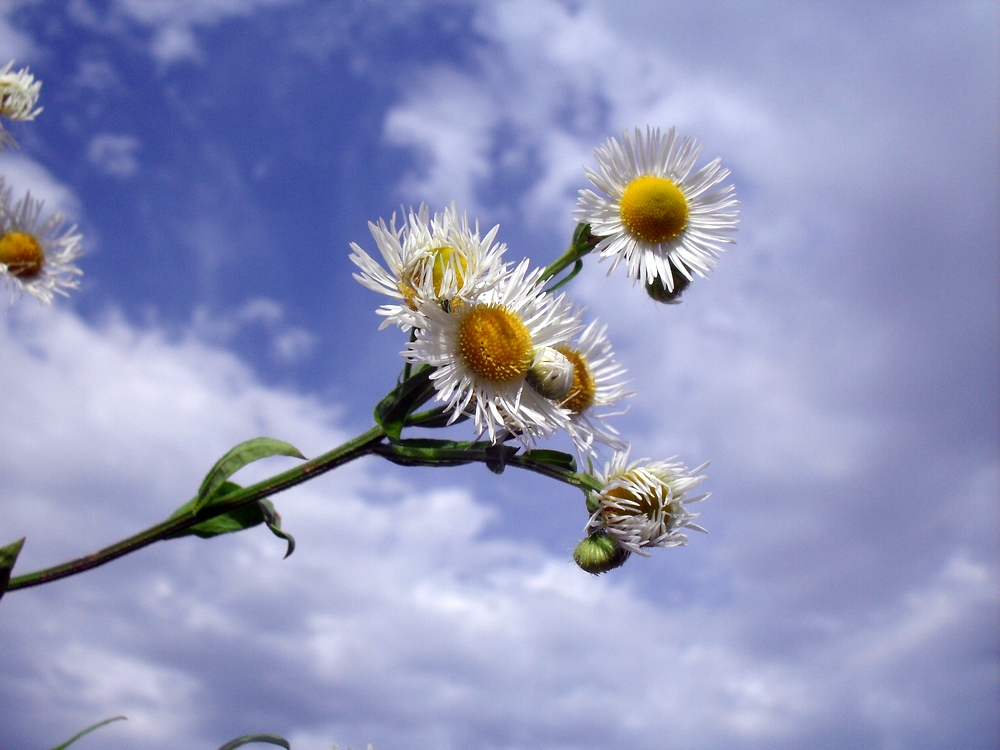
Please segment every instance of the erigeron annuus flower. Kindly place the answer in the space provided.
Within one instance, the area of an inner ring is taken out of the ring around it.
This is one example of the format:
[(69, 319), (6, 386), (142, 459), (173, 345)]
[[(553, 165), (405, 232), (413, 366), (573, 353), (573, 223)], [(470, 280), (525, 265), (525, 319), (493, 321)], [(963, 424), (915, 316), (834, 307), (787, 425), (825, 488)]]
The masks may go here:
[(387, 267), (383, 267), (355, 243), (351, 243), (352, 253), (350, 258), (362, 271), (353, 276), (366, 287), (394, 298), (399, 302), (381, 306), (377, 313), (385, 317), (380, 329), (393, 323), (409, 331), (417, 317), (416, 312), (425, 301), (440, 303), (466, 302), (495, 285), (506, 274), (506, 266), (501, 262), (506, 245), (494, 243), (498, 225), (481, 238), (478, 223), (472, 229), (464, 212), (461, 216), (454, 204), (430, 218), (426, 204), (408, 213), (397, 231), (395, 214), (388, 225), (381, 219), (377, 225), (369, 222), (369, 227)]
[(555, 348), (570, 360), (574, 368), (573, 383), (568, 392), (558, 403), (569, 412), (569, 423), (566, 428), (581, 455), (588, 454), (596, 455), (595, 440), (617, 450), (625, 449), (627, 444), (619, 437), (617, 431), (605, 422), (608, 417), (617, 416), (625, 411), (606, 411), (624, 398), (633, 395), (623, 379), (627, 371), (615, 360), (610, 342), (605, 338), (606, 326), (600, 327), (595, 320), (589, 324), (573, 342), (559, 345)]
[(473, 417), (477, 432), (488, 436), (492, 443), (508, 438), (508, 431), (527, 447), (538, 437), (548, 435), (568, 425), (568, 412), (540, 394), (528, 382), (528, 375), (539, 349), (556, 347), (567, 342), (579, 328), (578, 318), (564, 298), (542, 293), (539, 283), (540, 269), (528, 273), (528, 261), (524, 260), (497, 284), (474, 299), (446, 310), (440, 305), (425, 305), (420, 308), (420, 318), (415, 324), (414, 338), (402, 354), (410, 363), (430, 365), (435, 368), (431, 378), (437, 392), (437, 399), (446, 403), (453, 420), (466, 413)]
[[(17, 121), (29, 121), (34, 119), (42, 110), (36, 106), (41, 86), (41, 81), (35, 81), (33, 76), (26, 67), (16, 72), (11, 72), (13, 60), (0, 69), (0, 117)], [(0, 145), (6, 143), (13, 144), (14, 140), (12, 135), (6, 131), (0, 122)]]
[(586, 168), (587, 177), (607, 198), (588, 189), (580, 191), (575, 216), (579, 222), (590, 224), (592, 235), (602, 238), (596, 247), (602, 258), (614, 258), (609, 274), (624, 260), (630, 278), (648, 285), (659, 278), (670, 292), (674, 287), (675, 272), (690, 281), (693, 272), (705, 278), (722, 250), (721, 244), (734, 241), (726, 234), (736, 230), (738, 222), (734, 186), (719, 187), (730, 174), (717, 159), (691, 174), (702, 147), (691, 138), (678, 136), (673, 127), (665, 134), (647, 127), (645, 134), (637, 127), (632, 134), (625, 132), (621, 143), (613, 137), (594, 151), (599, 171)]
[(51, 303), (55, 293), (67, 296), (67, 289), (77, 289), (82, 272), (73, 264), (81, 251), (81, 236), (74, 225), (63, 232), (64, 216), (56, 211), (40, 224), (39, 219), (43, 203), (27, 194), (12, 206), (10, 188), (5, 188), (0, 177), (0, 274), (7, 285), (21, 294), (27, 292), (43, 303)]
[(683, 464), (668, 460), (651, 462), (644, 458), (629, 464), (627, 451), (616, 453), (607, 465), (603, 474), (594, 474), (603, 487), (600, 492), (591, 493), (587, 505), (593, 512), (585, 530), (589, 534), (603, 531), (625, 549), (649, 557), (646, 547), (669, 547), (687, 544), (687, 536), (679, 530), (687, 527), (705, 533), (703, 528), (693, 522), (697, 515), (689, 512), (685, 505), (707, 498), (709, 494), (687, 497), (687, 493), (706, 479), (704, 475), (696, 476), (707, 464), (701, 466), (689, 472)]

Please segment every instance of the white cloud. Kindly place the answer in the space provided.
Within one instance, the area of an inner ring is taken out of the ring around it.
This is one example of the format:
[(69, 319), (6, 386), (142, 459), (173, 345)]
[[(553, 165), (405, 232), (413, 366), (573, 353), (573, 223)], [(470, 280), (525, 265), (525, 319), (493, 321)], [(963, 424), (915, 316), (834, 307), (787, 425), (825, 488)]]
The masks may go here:
[(0, 172), (7, 186), (13, 189), (12, 196), (15, 200), (28, 191), (35, 197), (44, 201), (44, 213), (49, 212), (60, 211), (73, 221), (79, 219), (81, 212), (81, 205), (79, 200), (69, 187), (55, 178), (47, 168), (37, 161), (20, 152), (0, 151)]
[(195, 33), (196, 27), (216, 24), (226, 19), (247, 16), (260, 10), (294, 3), (299, 0), (116, 0), (115, 9), (122, 16), (149, 28), (154, 32), (149, 46), (153, 57), (162, 63), (167, 64), (185, 60), (199, 61), (201, 57)]
[(227, 313), (211, 312), (204, 308), (196, 310), (193, 317), (193, 330), (199, 338), (218, 344), (228, 344), (242, 332), (259, 325), (270, 338), (272, 355), (279, 361), (289, 363), (300, 361), (311, 354), (318, 340), (316, 335), (302, 328), (290, 325), (285, 320), (285, 310), (279, 302), (265, 298), (255, 298), (248, 301), (234, 311)]
[(87, 148), (87, 159), (99, 171), (105, 174), (123, 178), (127, 178), (133, 176), (139, 167), (136, 155), (142, 146), (135, 136), (107, 133), (101, 133), (91, 138)]
[[(730, 601), (718, 602), (710, 592), (670, 606), (649, 601), (622, 577), (590, 578), (561, 556), (489, 533), (497, 513), (457, 486), (410, 486), (411, 474), (356, 464), (275, 498), (286, 528), (298, 537), (298, 552), (281, 562), (282, 543), (259, 529), (229, 539), (176, 541), (156, 546), (77, 579), (4, 597), (5, 673), (22, 675), (16, 684), (0, 681), (0, 691), (17, 702), (44, 700), (66, 736), (86, 718), (127, 713), (131, 721), (103, 731), (102, 747), (170, 747), (219, 743), (244, 731), (277, 730), (295, 738), (299, 750), (319, 749), (334, 741), (390, 747), (661, 747), (664, 735), (681, 745), (762, 747), (811, 745), (817, 728), (846, 722), (862, 728), (878, 747), (913, 740), (913, 716), (940, 717), (947, 707), (933, 684), (920, 687), (898, 677), (930, 669), (962, 646), (987, 638), (995, 600), (995, 573), (981, 560), (958, 553), (924, 579), (855, 619), (841, 613), (813, 634), (807, 653), (753, 649), (744, 642), (761, 621), (790, 615), (758, 593), (766, 585), (719, 560), (712, 575), (737, 576), (745, 588)], [(262, 433), (288, 440), (312, 456), (345, 438), (330, 409), (312, 398), (262, 386), (239, 360), (190, 336), (173, 341), (114, 319), (95, 327), (58, 308), (29, 309), (3, 321), (0, 420), (7, 425), (1, 471), (6, 484), (0, 527), (28, 538), (20, 571), (86, 551), (164, 517), (196, 488), (202, 472), (229, 444)], [(764, 529), (756, 543), (772, 544)]]
[[(590, 267), (572, 290), (610, 323), (640, 395), (628, 419), (643, 454), (680, 453), (690, 462), (712, 457), (709, 536), (598, 580), (581, 575), (561, 553), (498, 532), (498, 510), (446, 475), (356, 464), (275, 499), (299, 551), (281, 562), (282, 544), (263, 530), (208, 542), (192, 539), (160, 544), (71, 581), (9, 594), (0, 604), (0, 704), (15, 746), (38, 746), (38, 716), (55, 742), (97, 718), (127, 712), (131, 722), (101, 730), (101, 747), (215, 746), (245, 731), (281, 731), (298, 750), (372, 742), (377, 747), (742, 747), (988, 747), (996, 744), (996, 465), (993, 453), (948, 442), (944, 417), (976, 383), (961, 366), (964, 349), (922, 345), (901, 322), (917, 309), (894, 306), (909, 290), (888, 283), (920, 260), (903, 221), (888, 221), (898, 185), (872, 176), (919, 175), (928, 162), (905, 165), (901, 149), (872, 166), (879, 150), (834, 116), (838, 105), (783, 108), (727, 75), (678, 75), (676, 60), (644, 49), (592, 7), (513, 3), (481, 7), (478, 27), (490, 42), (480, 74), (435, 65), (413, 74), (403, 102), (386, 119), (387, 139), (419, 149), (425, 159), (402, 185), (408, 196), (527, 217), (539, 225), (565, 221), (594, 141), (643, 117), (686, 123), (738, 160), (745, 225), (711, 285), (695, 286), (679, 309), (656, 307), (623, 279)], [(346, 437), (337, 406), (287, 389), (266, 387), (226, 346), (250, 326), (265, 330), (276, 356), (303, 356), (315, 339), (288, 323), (280, 302), (255, 298), (233, 312), (206, 311), (176, 337), (111, 316), (93, 325), (60, 308), (19, 307), (0, 323), (0, 423), (4, 424), (2, 530), (29, 537), (18, 572), (83, 553), (164, 517), (190, 495), (213, 460), (239, 439), (270, 433), (314, 455)], [(150, 28), (182, 34), (254, 4), (150, 4), (127, 11)], [(0, 168), (11, 183), (44, 190), (54, 205), (72, 204), (73, 195), (35, 162), (6, 154)], [(500, 174), (527, 184), (524, 196), (494, 204), (483, 194)], [(824, 257), (886, 286), (877, 293), (857, 289), (821, 265)], [(933, 379), (933, 404), (899, 394), (951, 362), (943, 390)], [(928, 327), (930, 343), (961, 339), (962, 327)], [(910, 263), (893, 267), (881, 253), (901, 243)], [(903, 346), (918, 349), (913, 368), (899, 366)], [(572, 507), (564, 521), (581, 528), (580, 508)], [(206, 249), (219, 237), (198, 223)]]

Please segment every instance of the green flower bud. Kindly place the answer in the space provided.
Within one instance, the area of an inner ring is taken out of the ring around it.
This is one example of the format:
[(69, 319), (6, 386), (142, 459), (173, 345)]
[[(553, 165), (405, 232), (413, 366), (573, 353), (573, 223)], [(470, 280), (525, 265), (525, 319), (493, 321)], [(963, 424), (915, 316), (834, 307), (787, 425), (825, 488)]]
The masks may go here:
[(594, 575), (604, 573), (621, 566), (629, 557), (631, 553), (618, 545), (613, 538), (602, 532), (598, 532), (582, 540), (577, 546), (573, 554), (574, 559), (578, 566), (585, 571)]
[(681, 295), (687, 288), (691, 284), (691, 280), (682, 275), (675, 273), (673, 276), (673, 290), (669, 290), (664, 282), (660, 277), (656, 277), (652, 282), (645, 285), (646, 292), (655, 301), (666, 304), (679, 304)]

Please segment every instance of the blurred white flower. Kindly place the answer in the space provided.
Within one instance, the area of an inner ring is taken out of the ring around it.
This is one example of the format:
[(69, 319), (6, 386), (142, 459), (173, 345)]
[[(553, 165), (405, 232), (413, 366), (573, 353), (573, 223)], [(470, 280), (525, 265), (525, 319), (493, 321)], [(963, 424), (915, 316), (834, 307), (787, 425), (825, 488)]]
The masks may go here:
[(717, 187), (731, 173), (717, 159), (691, 174), (702, 148), (691, 138), (678, 136), (673, 127), (663, 136), (659, 129), (647, 128), (645, 134), (636, 127), (633, 135), (625, 131), (621, 144), (613, 137), (594, 151), (599, 170), (584, 169), (590, 181), (608, 197), (603, 197), (588, 189), (580, 191), (575, 215), (578, 221), (590, 224), (592, 235), (602, 238), (595, 248), (603, 258), (613, 257), (612, 272), (624, 259), (630, 278), (648, 285), (659, 279), (669, 292), (674, 288), (674, 270), (689, 281), (693, 272), (705, 277), (722, 251), (721, 244), (733, 242), (726, 234), (735, 231), (738, 222), (734, 186)]
[(78, 277), (83, 273), (73, 264), (81, 252), (81, 236), (74, 225), (63, 232), (64, 218), (60, 212), (53, 213), (43, 222), (38, 222), (43, 202), (33, 199), (29, 193), (11, 205), (11, 189), (4, 186), (0, 177), (0, 275), (8, 286), (21, 295), (26, 292), (37, 298), (42, 303), (51, 303), (54, 293), (68, 296), (66, 290), (78, 288)]
[[(13, 60), (6, 64), (0, 71), (0, 117), (16, 121), (31, 121), (43, 110), (35, 107), (38, 99), (42, 81), (35, 81), (34, 77), (27, 68), (12, 73)], [(0, 146), (15, 143), (13, 136), (0, 124)]]
[(407, 331), (414, 325), (417, 310), (423, 302), (443, 303), (466, 302), (497, 283), (506, 274), (506, 267), (501, 261), (506, 245), (494, 243), (498, 225), (480, 239), (478, 223), (471, 229), (465, 214), (461, 215), (453, 204), (431, 218), (426, 205), (421, 205), (417, 212), (411, 210), (397, 231), (395, 214), (388, 225), (381, 219), (377, 225), (369, 222), (369, 228), (386, 264), (386, 269), (373, 259), (357, 243), (351, 243), (352, 253), (350, 258), (362, 271), (353, 275), (364, 286), (397, 299), (400, 303), (383, 305), (377, 312), (386, 318), (380, 328), (395, 324)]
[(679, 530), (685, 527), (704, 532), (703, 528), (693, 522), (697, 515), (689, 512), (685, 505), (705, 499), (709, 494), (687, 497), (687, 493), (706, 479), (704, 475), (696, 476), (707, 464), (690, 471), (681, 463), (643, 459), (628, 464), (628, 451), (615, 453), (603, 472), (594, 474), (603, 487), (601, 491), (590, 495), (590, 506), (593, 512), (586, 528), (587, 534), (602, 531), (611, 537), (624, 549), (648, 557), (645, 547), (669, 547), (687, 544), (687, 536)]

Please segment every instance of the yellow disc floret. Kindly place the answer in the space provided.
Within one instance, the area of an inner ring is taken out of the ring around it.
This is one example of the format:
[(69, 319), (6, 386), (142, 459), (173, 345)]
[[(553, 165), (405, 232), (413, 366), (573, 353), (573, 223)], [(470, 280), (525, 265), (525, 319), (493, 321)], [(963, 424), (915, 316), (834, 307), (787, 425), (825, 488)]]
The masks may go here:
[(622, 222), (632, 234), (649, 243), (662, 243), (678, 238), (687, 226), (689, 213), (688, 201), (678, 186), (668, 179), (647, 175), (632, 180), (625, 189), (620, 202), (620, 214)]
[(570, 360), (574, 369), (573, 382), (567, 396), (559, 405), (567, 409), (574, 414), (578, 414), (590, 407), (593, 403), (596, 391), (595, 380), (585, 359), (581, 352), (565, 346), (557, 346), (557, 350)]
[(524, 377), (530, 368), (533, 357), (533, 345), (529, 330), (517, 314), (498, 304), (478, 304), (470, 308), (464, 315), (459, 325), (458, 340), (458, 354), (467, 366), (483, 379), (498, 383), (508, 383)]
[(435, 298), (439, 299), (449, 290), (445, 287), (446, 273), (451, 288), (459, 289), (463, 286), (468, 268), (468, 259), (464, 253), (450, 246), (443, 246), (433, 248), (422, 254), (403, 272), (398, 287), (409, 307), (415, 310), (419, 300), (416, 288), (425, 288), (429, 281)]
[(44, 267), (45, 259), (44, 251), (37, 239), (28, 233), (14, 231), (4, 234), (0, 239), (0, 262), (7, 266), (8, 272), (17, 277), (29, 279), (38, 276)]
[[(605, 496), (618, 500), (630, 501), (621, 509), (605, 508), (605, 514), (634, 516), (643, 515), (652, 519), (662, 509), (666, 509), (666, 504), (649, 485), (649, 476), (634, 470), (620, 476), (629, 486), (615, 486), (603, 492)], [(648, 487), (645, 492), (636, 492), (634, 488), (641, 487)]]

